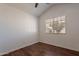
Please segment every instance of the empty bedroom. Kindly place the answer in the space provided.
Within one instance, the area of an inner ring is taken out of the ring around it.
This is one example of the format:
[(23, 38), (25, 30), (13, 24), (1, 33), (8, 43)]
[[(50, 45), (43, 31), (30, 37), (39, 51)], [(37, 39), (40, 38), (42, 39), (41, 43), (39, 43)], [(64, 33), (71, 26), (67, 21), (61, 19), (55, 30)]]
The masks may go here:
[(79, 3), (0, 3), (0, 56), (79, 56)]

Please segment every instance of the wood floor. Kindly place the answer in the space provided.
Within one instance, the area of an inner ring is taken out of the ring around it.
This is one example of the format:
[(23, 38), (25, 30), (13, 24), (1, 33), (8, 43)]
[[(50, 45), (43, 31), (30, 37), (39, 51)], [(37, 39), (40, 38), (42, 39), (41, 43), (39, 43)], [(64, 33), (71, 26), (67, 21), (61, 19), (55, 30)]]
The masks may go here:
[(79, 52), (74, 51), (70, 50), (64, 48), (58, 47), (51, 45), (39, 42), (39, 43), (34, 44), (30, 46), (26, 47), (23, 48), (15, 51), (8, 54), (2, 55), (5, 56), (79, 56)]

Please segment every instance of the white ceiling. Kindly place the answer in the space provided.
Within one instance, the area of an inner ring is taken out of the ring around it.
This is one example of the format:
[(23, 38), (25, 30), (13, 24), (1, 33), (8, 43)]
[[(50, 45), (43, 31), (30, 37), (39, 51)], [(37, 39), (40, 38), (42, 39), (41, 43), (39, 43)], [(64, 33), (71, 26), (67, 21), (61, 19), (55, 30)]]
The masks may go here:
[(35, 7), (35, 3), (7, 3), (7, 5), (17, 8), (23, 11), (31, 14), (35, 16), (39, 16), (47, 9), (51, 6), (55, 4), (49, 3), (39, 3), (38, 7), (36, 9)]

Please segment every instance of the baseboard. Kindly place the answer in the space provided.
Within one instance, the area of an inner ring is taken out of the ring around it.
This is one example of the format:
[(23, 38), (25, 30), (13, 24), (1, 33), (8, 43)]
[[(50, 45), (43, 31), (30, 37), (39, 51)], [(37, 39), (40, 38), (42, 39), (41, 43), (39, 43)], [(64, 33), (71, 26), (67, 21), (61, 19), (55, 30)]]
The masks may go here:
[[(16, 50), (18, 50), (22, 48), (23, 49), (24, 48), (32, 47), (33, 48), (33, 46), (36, 46), (36, 47), (40, 45), (40, 47), (44, 47), (46, 49), (45, 47), (47, 46), (47, 47), (52, 47), (46, 50), (52, 49), (54, 48), (60, 52), (60, 51), (63, 51), (65, 53), (70, 55), (74, 55), (74, 56), (76, 55), (77, 56), (79, 55), (79, 51), (74, 51), (75, 50), (67, 49), (67, 48), (63, 48), (63, 47), (55, 46), (55, 45), (48, 44), (44, 42), (37, 42), (30, 45), (29, 46), (26, 46), (16, 49), (7, 52), (7, 53), (6, 52), (3, 55), (10, 54), (11, 52), (15, 52)], [(31, 49), (29, 49), (29, 51), (31, 51)], [(28, 50), (25, 50), (25, 51), (28, 51)], [(36, 48), (39, 49), (39, 48)], [(35, 48), (35, 47), (34, 47)], [(52, 52), (52, 51), (51, 52)]]
[(30, 46), (34, 44), (41, 43), (53, 46), (65, 49), (71, 51), (75, 53), (78, 53), (79, 55), (79, 51), (77, 51), (70, 49), (58, 46), (54, 45), (44, 42), (35, 42), (28, 45), (29, 46), (23, 45), (25, 46), (18, 47), (14, 49), (1, 53), (0, 54), (1, 55), (9, 54), (9, 53), (20, 49), (26, 47)]
[(31, 45), (38, 43), (39, 42), (36, 42), (32, 43), (28, 45), (24, 45), (20, 47), (18, 47), (14, 49), (1, 53), (0, 52), (0, 56), (4, 55), (9, 53), (20, 49)]
[(49, 45), (61, 48), (73, 51), (74, 52), (78, 52), (79, 54), (79, 51), (78, 51), (71, 49), (59, 46), (50, 44), (51, 43), (41, 42), (40, 40), (40, 43), (48, 44)]

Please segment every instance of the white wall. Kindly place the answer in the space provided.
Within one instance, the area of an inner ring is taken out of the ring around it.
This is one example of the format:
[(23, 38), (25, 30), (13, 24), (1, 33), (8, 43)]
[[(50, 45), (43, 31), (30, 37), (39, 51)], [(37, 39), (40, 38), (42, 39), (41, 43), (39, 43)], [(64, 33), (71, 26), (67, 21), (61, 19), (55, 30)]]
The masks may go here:
[[(40, 17), (40, 41), (46, 43), (53, 45), (62, 47), (74, 50), (79, 51), (79, 4), (57, 4), (59, 5), (55, 5), (52, 7), (47, 11)], [(64, 34), (56, 34), (58, 35), (54, 34), (46, 34), (45, 31), (46, 30), (45, 27), (45, 20), (50, 18), (57, 17), (59, 16), (66, 16), (66, 34), (62, 35)]]
[(38, 29), (37, 22), (37, 18), (33, 16), (23, 12), (24, 11), (19, 10), (15, 8), (10, 7), (3, 4), (0, 4), (0, 55), (4, 54), (17, 49), (30, 45), (35, 43), (38, 42), (38, 30), (37, 27)]

